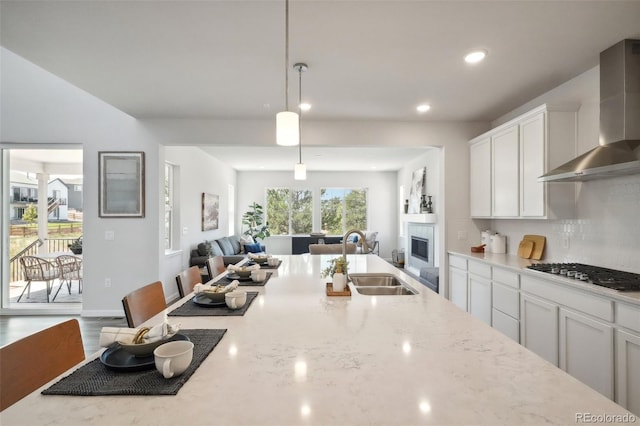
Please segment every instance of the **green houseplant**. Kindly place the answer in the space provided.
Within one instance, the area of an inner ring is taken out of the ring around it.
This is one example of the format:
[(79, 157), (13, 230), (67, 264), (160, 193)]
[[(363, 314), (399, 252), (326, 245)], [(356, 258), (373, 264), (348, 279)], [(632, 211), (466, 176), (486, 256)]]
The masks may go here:
[(82, 254), (82, 237), (79, 237), (79, 238), (75, 240), (71, 243), (68, 246), (71, 251), (75, 254)]
[(329, 264), (326, 268), (322, 270), (322, 278), (329, 277), (333, 277), (334, 273), (335, 273), (339, 266), (341, 270), (345, 275), (347, 274), (348, 262), (344, 256), (338, 256), (340, 257), (333, 258), (329, 260)]
[(249, 206), (249, 210), (242, 215), (242, 224), (247, 227), (247, 228), (242, 235), (248, 235), (254, 238), (254, 240), (259, 240), (270, 236), (270, 231), (268, 225), (264, 220), (264, 214), (262, 206), (254, 202)]

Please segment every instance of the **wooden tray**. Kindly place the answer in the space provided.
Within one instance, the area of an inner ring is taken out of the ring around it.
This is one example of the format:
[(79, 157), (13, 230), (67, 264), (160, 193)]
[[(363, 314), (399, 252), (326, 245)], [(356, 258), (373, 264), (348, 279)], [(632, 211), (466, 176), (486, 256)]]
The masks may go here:
[(537, 235), (524, 235), (522, 240), (530, 240), (534, 242), (534, 246), (530, 258), (535, 260), (539, 260), (542, 258), (545, 246), (546, 240), (545, 236)]
[(326, 283), (326, 294), (329, 296), (351, 296), (351, 292), (349, 287), (348, 284), (345, 286), (345, 290), (340, 292), (333, 291), (332, 283)]

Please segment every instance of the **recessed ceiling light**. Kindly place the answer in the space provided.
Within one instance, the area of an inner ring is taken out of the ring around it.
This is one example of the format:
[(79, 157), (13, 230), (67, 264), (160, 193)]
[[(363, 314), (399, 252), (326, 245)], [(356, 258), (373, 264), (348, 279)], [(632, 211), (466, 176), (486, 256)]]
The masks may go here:
[(421, 113), (422, 113), (429, 111), (431, 109), (430, 105), (426, 104), (421, 104), (416, 107), (416, 110)]
[(307, 103), (301, 103), (299, 106), (302, 111), (307, 111), (311, 109), (311, 104)]
[(473, 64), (477, 63), (481, 61), (486, 57), (487, 53), (485, 50), (478, 50), (469, 53), (464, 57), (465, 62), (470, 63), (468, 64)]

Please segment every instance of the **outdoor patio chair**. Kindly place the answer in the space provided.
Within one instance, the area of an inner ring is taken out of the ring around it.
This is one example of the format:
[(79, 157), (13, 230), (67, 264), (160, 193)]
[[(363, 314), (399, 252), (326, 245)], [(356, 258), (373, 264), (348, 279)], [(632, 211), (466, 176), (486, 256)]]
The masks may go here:
[(19, 259), (23, 269), (24, 278), (27, 283), (17, 301), (19, 303), (26, 290), (28, 299), (30, 297), (31, 285), (32, 281), (41, 281), (46, 282), (46, 290), (47, 302), (54, 301), (63, 283), (61, 282), (56, 293), (52, 299), (49, 298), (53, 288), (53, 282), (60, 277), (59, 271), (55, 263), (46, 260), (35, 256), (24, 256)]
[(0, 394), (0, 412), (85, 359), (85, 354), (79, 324), (75, 318), (53, 326), (23, 338), (0, 348), (0, 386), (3, 390)]
[(77, 279), (80, 295), (82, 292), (82, 260), (76, 256), (66, 255), (59, 255), (56, 259), (58, 266), (61, 281), (67, 285), (68, 293), (71, 294), (72, 281)]
[(166, 301), (162, 284), (159, 280), (153, 283), (140, 288), (126, 295), (122, 300), (128, 327), (132, 328), (137, 327), (148, 319), (161, 312), (166, 308)]

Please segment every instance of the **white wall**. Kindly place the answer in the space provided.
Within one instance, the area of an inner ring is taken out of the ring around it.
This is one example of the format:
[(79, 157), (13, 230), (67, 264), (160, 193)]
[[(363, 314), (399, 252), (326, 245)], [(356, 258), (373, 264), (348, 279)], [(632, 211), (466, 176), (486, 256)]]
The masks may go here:
[[(164, 160), (178, 166), (178, 176), (175, 176), (178, 193), (178, 202), (180, 238), (180, 252), (166, 255), (162, 267), (163, 282), (171, 284), (170, 292), (166, 295), (177, 295), (177, 287), (175, 283), (175, 276), (189, 266), (190, 250), (205, 240), (216, 239), (228, 235), (228, 209), (229, 205), (228, 188), (229, 183), (236, 186), (236, 171), (227, 165), (196, 147), (164, 147)], [(202, 210), (202, 193), (214, 194), (219, 196), (219, 226), (218, 230), (203, 231), (201, 226)]]
[[(84, 196), (84, 239), (83, 247), (84, 269), (83, 315), (123, 315), (121, 298), (131, 290), (159, 279), (159, 203), (158, 145), (138, 124), (136, 120), (96, 98), (3, 48), (0, 50), (1, 82), (0, 141), (4, 147), (32, 147), (38, 144), (53, 146), (80, 144), (83, 150)], [(98, 217), (98, 151), (144, 151), (146, 156), (146, 216), (141, 219), (103, 219)], [(114, 231), (114, 241), (105, 241), (104, 236), (106, 230)], [(111, 288), (105, 288), (105, 278), (111, 278)]]
[[(313, 230), (318, 232), (321, 228), (320, 207), (320, 189), (326, 187), (368, 188), (368, 230), (377, 231), (381, 257), (391, 257), (391, 251), (394, 247), (397, 233), (396, 224), (399, 219), (395, 207), (397, 205), (396, 172), (314, 172), (308, 171), (306, 181), (294, 181), (292, 172), (238, 172), (238, 216), (237, 223), (241, 224), (241, 216), (254, 201), (266, 207), (265, 188), (282, 187), (308, 189), (312, 191), (314, 207)], [(290, 239), (286, 237), (286, 242), (281, 242), (282, 237), (272, 237), (265, 240), (267, 251), (279, 254), (288, 254), (283, 252), (288, 247), (290, 253)]]
[[(640, 228), (638, 224), (637, 215), (640, 210), (640, 174), (573, 184), (569, 183), (550, 183), (550, 185), (577, 185), (576, 213), (574, 218), (566, 220), (545, 220), (541, 221), (527, 220), (494, 220), (490, 223), (491, 228), (507, 236), (509, 253), (515, 255), (519, 241), (524, 234), (540, 234), (548, 237), (544, 260), (557, 262), (572, 261), (640, 273)], [(543, 103), (576, 101), (581, 104), (578, 116), (578, 141), (575, 154), (581, 154), (597, 145), (599, 138), (599, 67), (595, 67), (495, 121), (494, 125), (506, 121), (516, 115)], [(569, 247), (565, 248), (562, 242), (567, 236), (569, 240)]]

